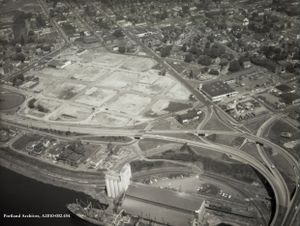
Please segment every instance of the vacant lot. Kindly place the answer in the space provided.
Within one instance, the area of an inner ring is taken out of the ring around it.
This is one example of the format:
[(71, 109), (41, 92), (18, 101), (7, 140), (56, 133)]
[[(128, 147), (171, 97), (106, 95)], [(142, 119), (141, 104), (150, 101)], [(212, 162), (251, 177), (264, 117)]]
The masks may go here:
[(103, 112), (96, 115), (92, 118), (91, 123), (102, 124), (100, 125), (109, 126), (114, 126), (118, 127), (125, 126), (129, 121), (129, 119), (124, 117), (119, 116), (108, 113)]
[(86, 87), (85, 85), (74, 83), (69, 82), (66, 82), (49, 91), (47, 95), (51, 97), (55, 97), (61, 99), (70, 99), (76, 95)]
[(42, 139), (42, 136), (35, 134), (31, 134), (28, 133), (24, 134), (12, 144), (13, 148), (18, 149), (16, 150), (21, 150), (26, 147), (26, 146), (29, 142), (33, 142), (38, 141)]
[(117, 88), (122, 88), (128, 85), (129, 83), (130, 85), (132, 81), (138, 77), (138, 74), (129, 72), (121, 71), (114, 71), (112, 74), (107, 77), (102, 81), (98, 83), (99, 85), (104, 86), (112, 87)]
[(65, 105), (52, 115), (51, 115), (49, 119), (55, 121), (55, 120), (72, 121), (81, 121), (86, 119), (93, 111), (92, 109), (85, 107), (87, 108), (83, 108), (82, 106), (71, 104), (67, 104)]
[(138, 144), (142, 151), (150, 150), (151, 149), (159, 147), (157, 146), (162, 146), (166, 144), (170, 144), (175, 142), (171, 142), (166, 140), (153, 139), (149, 138), (145, 138), (145, 139), (140, 140)]
[(231, 146), (233, 142), (233, 141), (238, 137), (224, 134), (213, 134), (208, 136), (207, 135), (206, 139), (210, 140), (210, 141), (225, 145), (230, 146)]
[(109, 109), (111, 110), (115, 110), (119, 112), (122, 112), (133, 115), (137, 115), (151, 102), (151, 98), (142, 96), (141, 95), (131, 94), (127, 93), (119, 97), (118, 98), (116, 101), (109, 105)]
[(71, 76), (76, 79), (88, 82), (94, 82), (98, 80), (98, 79), (110, 71), (108, 70), (110, 69), (98, 67), (86, 67), (85, 70), (80, 73), (75, 73), (75, 74)]
[[(269, 132), (268, 137), (271, 141), (277, 144), (283, 145), (284, 143), (299, 139), (300, 133), (297, 129), (282, 121), (283, 120), (278, 120), (277, 122), (272, 125)], [(292, 137), (290, 138), (286, 138), (281, 136), (281, 132), (288, 132), (292, 134)]]
[[(122, 55), (117, 54), (113, 54), (105, 52), (101, 52), (103, 53), (96, 53), (92, 56), (94, 56), (94, 60), (93, 63), (96, 64), (105, 64), (111, 66), (116, 66), (122, 63), (130, 58), (130, 57)], [(84, 57), (86, 56), (85, 54)]]
[(264, 118), (257, 121), (252, 122), (247, 124), (246, 122), (245, 126), (246, 127), (254, 134), (256, 134), (258, 130), (263, 123), (271, 117), (267, 116), (264, 120)]
[(142, 72), (147, 71), (151, 68), (156, 64), (156, 61), (153, 60), (148, 58), (138, 57), (133, 57), (133, 58), (129, 60), (124, 64), (123, 63), (122, 67), (129, 70)]
[(63, 69), (58, 69), (50, 67), (46, 67), (42, 70), (42, 74), (43, 74), (50, 77), (55, 77), (66, 78), (70, 76), (70, 75), (74, 75), (79, 73), (85, 68), (81, 65), (77, 64), (72, 64)]
[(167, 77), (163, 77), (158, 79), (153, 83), (151, 84), (145, 84), (140, 82), (136, 84), (132, 87), (133, 90), (138, 91), (142, 93), (148, 94), (151, 95), (156, 95), (160, 93), (168, 87), (173, 81), (173, 80)]
[(217, 130), (228, 131), (232, 131), (232, 129), (227, 126), (217, 118), (217, 117), (213, 112), (213, 114), (209, 121), (205, 124), (204, 129), (209, 130)]
[(269, 157), (272, 161), (276, 167), (282, 175), (289, 189), (290, 193), (292, 193), (294, 188), (295, 188), (296, 184), (295, 178), (296, 176), (293, 169), (285, 158), (280, 154), (276, 154), (274, 155), (269, 155)]
[(37, 85), (32, 88), (32, 91), (38, 93), (44, 92), (48, 90), (46, 89), (52, 90), (54, 89), (56, 85), (55, 84), (57, 81), (52, 80), (48, 78), (46, 78), (40, 77), (39, 82)]
[(152, 84), (160, 78), (160, 76), (152, 74), (148, 74), (144, 76), (139, 82), (140, 83), (148, 84)]
[(177, 83), (167, 92), (166, 96), (173, 99), (184, 100), (189, 100), (190, 92), (183, 86), (179, 83)]
[(117, 92), (117, 91), (106, 89), (102, 89), (94, 87), (85, 92), (84, 95), (78, 97), (75, 101), (76, 102), (80, 103), (97, 107), (99, 107), (104, 103), (111, 99)]
[(240, 150), (245, 152), (255, 158), (260, 161), (263, 161), (262, 157), (260, 155), (257, 150), (256, 145), (253, 143), (247, 142), (247, 144), (246, 142)]

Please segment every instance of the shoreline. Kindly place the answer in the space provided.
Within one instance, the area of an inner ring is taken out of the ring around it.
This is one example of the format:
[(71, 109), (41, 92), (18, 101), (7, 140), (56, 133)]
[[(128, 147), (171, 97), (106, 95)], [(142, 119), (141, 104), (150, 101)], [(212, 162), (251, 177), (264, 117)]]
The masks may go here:
[[(99, 198), (100, 197), (98, 193), (102, 193), (104, 192), (104, 188), (102, 187), (98, 187), (98, 188), (94, 185), (90, 186), (86, 184), (79, 184), (75, 182), (67, 181), (49, 176), (44, 174), (40, 171), (41, 169), (35, 166), (30, 166), (28, 169), (28, 164), (27, 166), (26, 162), (15, 161), (15, 157), (13, 161), (8, 157), (10, 156), (5, 156), (8, 158), (3, 158), (3, 155), (5, 155), (5, 151), (1, 150), (0, 162), (0, 166), (1, 166), (15, 172), (24, 176), (35, 180), (43, 183), (71, 190), (78, 192), (81, 192), (87, 195), (92, 196), (90, 197), (94, 199), (100, 201)], [(99, 192), (100, 188), (102, 190)]]

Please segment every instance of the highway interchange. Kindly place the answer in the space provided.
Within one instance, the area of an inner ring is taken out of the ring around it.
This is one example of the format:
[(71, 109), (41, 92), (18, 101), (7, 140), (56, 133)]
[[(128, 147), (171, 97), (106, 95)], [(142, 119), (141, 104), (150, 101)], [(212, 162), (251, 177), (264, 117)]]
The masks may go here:
[[(193, 94), (197, 100), (201, 102), (205, 105), (207, 114), (204, 120), (205, 122), (209, 121), (207, 117), (213, 113), (217, 115), (218, 119), (229, 127), (233, 129), (233, 131), (206, 130), (199, 128), (195, 131), (184, 131), (164, 130), (166, 131), (145, 130), (141, 131), (132, 129), (120, 128), (115, 129), (74, 123), (54, 122), (52, 123), (34, 120), (30, 120), (17, 115), (12, 116), (5, 114), (1, 115), (2, 120), (15, 123), (23, 126), (39, 128), (49, 128), (62, 131), (66, 131), (90, 134), (101, 136), (125, 136), (136, 137), (138, 133), (140, 139), (146, 138), (161, 139), (176, 142), (187, 143), (192, 146), (198, 147), (202, 147), (226, 154), (237, 160), (250, 165), (262, 174), (267, 180), (273, 189), (276, 201), (276, 210), (272, 220), (269, 225), (274, 226), (295, 226), (297, 211), (300, 210), (295, 208), (300, 202), (299, 179), (300, 174), (299, 165), (296, 159), (292, 156), (284, 149), (270, 141), (262, 137), (265, 131), (272, 122), (284, 116), (284, 112), (275, 114), (261, 126), (256, 135), (244, 131), (237, 127), (240, 125), (227, 115), (222, 113), (220, 109), (209, 101), (198, 91), (188, 83), (162, 58), (156, 54), (150, 49), (122, 27), (119, 24), (118, 26), (128, 38), (137, 43), (147, 54), (147, 55), (155, 60), (171, 75)], [(244, 152), (240, 152), (231, 147), (221, 145), (206, 141), (202, 143), (185, 139), (175, 138), (164, 134), (173, 134), (175, 133), (213, 134), (224, 134), (241, 136), (251, 140), (257, 143), (257, 149), (263, 160), (262, 162), (248, 154)], [(295, 175), (295, 191), (293, 195), (290, 194), (286, 184), (280, 173), (273, 165), (261, 145), (270, 147), (279, 152), (287, 161), (294, 171)], [(68, 40), (62, 30), (53, 19), (52, 23), (64, 39), (66, 39), (65, 45), (62, 49), (69, 48)], [(24, 72), (35, 66), (32, 64), (24, 69)], [(50, 54), (54, 57), (60, 50)], [(105, 15), (109, 18), (108, 15), (95, 5)], [(39, 0), (40, 3), (43, 7), (43, 2)], [(88, 29), (93, 29), (88, 25)], [(46, 11), (45, 7), (42, 8)], [(77, 17), (79, 16), (74, 12)]]

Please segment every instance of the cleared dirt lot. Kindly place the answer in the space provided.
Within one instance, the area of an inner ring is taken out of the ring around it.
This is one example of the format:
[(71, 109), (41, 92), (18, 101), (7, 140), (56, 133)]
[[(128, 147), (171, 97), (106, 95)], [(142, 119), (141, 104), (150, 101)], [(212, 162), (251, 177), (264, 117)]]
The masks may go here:
[(49, 91), (47, 94), (47, 96), (54, 97), (61, 99), (70, 99), (73, 97), (85, 88), (87, 86), (80, 84), (68, 82), (65, 82), (63, 83), (54, 89)]
[(166, 96), (173, 99), (184, 100), (189, 100), (189, 98), (190, 92), (183, 86), (179, 83), (177, 83), (167, 92)]
[(129, 119), (127, 118), (115, 115), (108, 113), (102, 112), (96, 115), (95, 115), (91, 121), (91, 123), (102, 124), (100, 125), (110, 126), (114, 126), (118, 127), (125, 126), (129, 121)]
[(76, 79), (88, 82), (94, 82), (98, 80), (98, 79), (104, 75), (109, 72), (109, 69), (98, 67), (88, 66), (80, 73), (75, 73), (72, 77)]
[(151, 102), (151, 98), (149, 97), (133, 94), (131, 94), (127, 93), (127, 94), (120, 96), (116, 101), (112, 103), (109, 107), (110, 110), (115, 110), (119, 112), (122, 112), (133, 115), (137, 115)]
[(92, 88), (88, 90), (81, 96), (76, 99), (75, 102), (93, 106), (98, 107), (99, 107), (104, 103), (111, 99), (117, 93), (118, 92), (113, 90), (107, 89), (102, 89), (94, 87), (92, 87)]
[(156, 61), (155, 61), (151, 59), (140, 57), (133, 57), (133, 58), (129, 60), (124, 64), (123, 63), (122, 68), (124, 68), (129, 70), (142, 72), (147, 71), (150, 69), (155, 65), (156, 65)]
[[(105, 64), (111, 66), (116, 66), (120, 64), (129, 59), (130, 59), (130, 57), (123, 55), (107, 53), (103, 52), (105, 53), (95, 53), (93, 54), (94, 58), (93, 63), (96, 64)], [(83, 60), (84, 59), (88, 59), (88, 57), (86, 53), (82, 55)]]
[(160, 76), (153, 74), (148, 74), (144, 76), (139, 82), (140, 83), (148, 84), (152, 84), (157, 80), (161, 77)]
[(49, 89), (48, 88), (52, 90), (55, 86), (54, 87), (55, 81), (50, 79), (40, 77), (39, 82), (39, 84), (35, 86), (31, 89), (34, 92), (39, 93), (45, 91), (47, 90), (45, 89)]
[(122, 88), (128, 85), (129, 83), (130, 85), (132, 81), (138, 77), (138, 74), (129, 72), (121, 71), (114, 71), (112, 74), (107, 77), (102, 81), (96, 84), (102, 85), (100, 86), (105, 86), (117, 88)]
[(160, 93), (168, 87), (169, 85), (173, 83), (173, 79), (172, 81), (170, 78), (161, 77), (163, 78), (160, 78), (153, 83), (151, 84), (144, 84), (139, 82), (132, 87), (132, 91), (133, 90), (143, 93), (151, 95), (156, 95)]
[(49, 67), (45, 67), (42, 71), (42, 74), (52, 77), (59, 77), (66, 78), (72, 75), (72, 76), (79, 73), (84, 70), (85, 67), (83, 65), (79, 64), (72, 64), (62, 69), (58, 69)]
[(48, 118), (51, 120), (56, 121), (81, 121), (86, 119), (93, 111), (92, 109), (86, 107), (86, 108), (81, 107), (83, 106), (71, 104), (66, 104), (52, 115)]

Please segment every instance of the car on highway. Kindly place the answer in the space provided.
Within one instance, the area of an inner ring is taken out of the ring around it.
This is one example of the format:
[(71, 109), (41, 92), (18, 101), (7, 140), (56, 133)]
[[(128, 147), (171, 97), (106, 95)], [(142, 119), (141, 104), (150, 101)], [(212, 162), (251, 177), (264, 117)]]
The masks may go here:
[(275, 166), (273, 165), (270, 167), (273, 169), (275, 169)]

